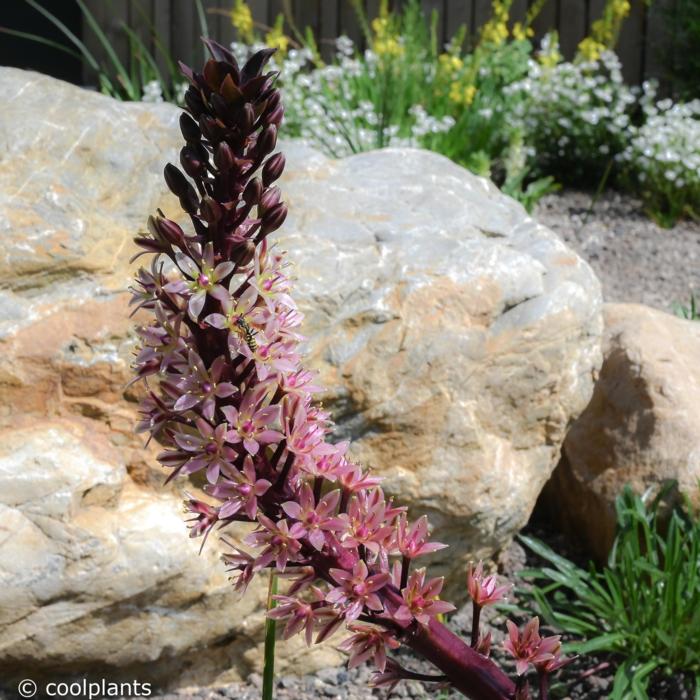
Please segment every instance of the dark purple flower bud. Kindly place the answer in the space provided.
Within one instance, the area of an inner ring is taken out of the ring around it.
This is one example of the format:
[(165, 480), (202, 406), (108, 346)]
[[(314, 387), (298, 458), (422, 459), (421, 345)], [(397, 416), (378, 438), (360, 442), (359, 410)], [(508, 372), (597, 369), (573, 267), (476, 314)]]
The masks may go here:
[(182, 249), (186, 247), (185, 233), (179, 225), (173, 221), (165, 218), (150, 216), (148, 222), (149, 230), (155, 231), (161, 237), (167, 241), (172, 245), (176, 245)]
[(208, 196), (205, 196), (202, 200), (200, 206), (200, 212), (203, 219), (210, 224), (215, 224), (223, 217), (223, 208), (215, 200)]
[(284, 107), (280, 104), (268, 115), (264, 118), (268, 123), (272, 125), (279, 126), (283, 120), (284, 114)]
[(256, 153), (259, 158), (263, 158), (274, 150), (277, 140), (277, 129), (275, 125), (272, 124), (263, 130), (258, 139), (256, 147)]
[(168, 187), (175, 196), (182, 197), (186, 195), (188, 188), (192, 187), (182, 172), (175, 166), (168, 162), (164, 169), (164, 176)]
[(212, 93), (209, 98), (210, 103), (214, 109), (216, 114), (222, 121), (227, 122), (231, 121), (232, 116), (232, 112), (230, 111), (226, 101), (222, 96), (216, 93)]
[(247, 83), (252, 79), (260, 74), (261, 70), (275, 52), (277, 49), (264, 49), (257, 52), (251, 56), (241, 70), (241, 83), (245, 85)]
[(220, 89), (220, 93), (222, 97), (227, 104), (235, 105), (242, 97), (242, 92), (236, 84), (232, 75), (228, 74), (221, 83)]
[(275, 206), (280, 202), (281, 192), (279, 188), (275, 186), (266, 189), (261, 196), (259, 200), (259, 210), (261, 213)]
[(249, 207), (259, 202), (263, 189), (262, 184), (259, 178), (255, 177), (249, 181), (243, 193), (242, 197), (247, 206)]
[(225, 172), (229, 171), (233, 167), (235, 160), (235, 155), (229, 144), (224, 141), (222, 141), (217, 148), (214, 155), (214, 162), (216, 166), (220, 171)]
[(230, 64), (230, 67), (234, 69), (237, 75), (238, 71), (238, 64), (232, 53), (226, 48), (214, 40), (206, 37), (203, 41), (214, 59), (221, 62)]
[(180, 205), (187, 213), (192, 215), (196, 214), (199, 208), (199, 198), (194, 188), (190, 186), (185, 195), (179, 198)]
[(282, 225), (286, 218), (288, 211), (286, 206), (284, 203), (280, 203), (265, 212), (262, 218), (262, 223), (259, 237), (263, 238), (270, 233), (278, 229)]
[(183, 112), (180, 117), (179, 124), (180, 122), (180, 128), (184, 138), (189, 143), (198, 143), (201, 139), (201, 133), (197, 124), (187, 113)]
[(238, 246), (234, 251), (231, 258), (237, 265), (242, 266), (248, 265), (252, 261), (255, 254), (256, 246), (254, 242), (250, 240), (248, 240)]
[(200, 150), (190, 145), (187, 145), (181, 149), (180, 156), (180, 162), (182, 167), (186, 174), (193, 178), (198, 178), (202, 176), (206, 169), (206, 162), (202, 159)]
[(202, 114), (199, 121), (199, 125), (202, 133), (209, 141), (218, 142), (222, 140), (226, 132), (224, 125), (219, 121), (206, 114)]
[(273, 90), (267, 98), (265, 105), (264, 114), (266, 115), (272, 112), (281, 102), (281, 95), (279, 90)]
[(247, 133), (252, 129), (255, 118), (255, 113), (252, 105), (248, 101), (240, 110), (236, 116), (235, 123), (242, 133)]
[(266, 187), (278, 179), (281, 175), (284, 169), (286, 161), (284, 155), (281, 153), (277, 153), (268, 159), (263, 166), (262, 171), (262, 177), (263, 185)]
[(205, 110), (205, 106), (199, 90), (193, 86), (190, 86), (185, 94), (185, 103), (189, 111), (194, 118), (198, 119)]

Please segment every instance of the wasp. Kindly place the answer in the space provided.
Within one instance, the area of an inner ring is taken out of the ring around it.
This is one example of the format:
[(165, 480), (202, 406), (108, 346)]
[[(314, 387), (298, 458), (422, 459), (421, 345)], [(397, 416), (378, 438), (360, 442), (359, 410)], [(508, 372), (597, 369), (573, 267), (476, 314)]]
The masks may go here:
[(255, 337), (255, 332), (243, 317), (239, 317), (234, 323), (240, 328), (244, 340), (251, 351), (255, 352), (258, 347)]

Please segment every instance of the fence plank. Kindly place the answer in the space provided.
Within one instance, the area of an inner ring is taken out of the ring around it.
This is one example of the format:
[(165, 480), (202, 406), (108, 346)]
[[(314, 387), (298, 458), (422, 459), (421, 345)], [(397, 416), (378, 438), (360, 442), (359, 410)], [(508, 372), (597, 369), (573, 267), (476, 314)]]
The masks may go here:
[(357, 17), (353, 8), (348, 0), (340, 0), (340, 24), (341, 32), (353, 40), (359, 49), (363, 49), (365, 44), (363, 34)]
[[(216, 4), (218, 22), (215, 36), (216, 40), (226, 47), (230, 46), (231, 42), (235, 40), (237, 33), (232, 23), (230, 15), (230, 11), (233, 3), (229, 0), (219, 0)], [(254, 23), (256, 19), (256, 14), (254, 6), (257, 3), (249, 1), (247, 4), (250, 10)]]
[(537, 45), (542, 37), (549, 32), (557, 28), (558, 22), (558, 11), (557, 0), (547, 0), (538, 16), (534, 19), (532, 27), (535, 33), (534, 40)]
[(653, 78), (659, 80), (667, 78), (665, 65), (669, 64), (664, 57), (665, 52), (673, 51), (673, 42), (668, 41), (669, 36), (673, 36), (674, 24), (677, 19), (669, 16), (675, 5), (674, 0), (656, 0), (650, 6), (647, 17), (647, 27), (645, 49), (645, 56), (644, 75), (645, 79)]
[(643, 78), (643, 66), (645, 11), (642, 0), (633, 0), (629, 17), (623, 26), (616, 49), (622, 63), (622, 72), (627, 83), (634, 84), (640, 84)]
[(320, 30), (321, 8), (321, 0), (301, 0), (301, 2), (297, 2), (295, 9), (295, 20), (300, 31), (303, 33), (308, 25), (311, 28), (317, 38)]
[[(121, 29), (121, 23), (129, 23), (129, 13), (128, 0), (115, 0), (110, 4), (97, 0), (89, 0), (86, 5), (102, 30), (119, 60), (128, 70), (129, 62), (129, 46), (126, 33)], [(87, 24), (83, 17), (83, 40), (88, 50), (93, 54), (100, 65), (104, 66), (112, 77), (116, 74), (114, 67), (96, 34)], [(94, 71), (86, 70), (86, 83), (97, 84), (97, 76)]]
[(522, 22), (525, 18), (527, 12), (528, 6), (527, 0), (514, 0), (511, 7), (510, 14), (511, 19), (512, 23), (518, 22)]
[(173, 55), (178, 59), (189, 65), (200, 65), (202, 58), (202, 52), (195, 49), (193, 26), (198, 22), (196, 18), (196, 10), (193, 3), (173, 2), (171, 8), (172, 15), (171, 24), (171, 44)]
[(450, 38), (456, 33), (460, 26), (467, 25), (468, 32), (472, 31), (473, 0), (448, 0), (446, 10), (446, 20), (448, 28), (448, 34)]
[(339, 0), (325, 0), (321, 3), (320, 10), (319, 48), (323, 59), (327, 61), (331, 59), (335, 54), (334, 41), (342, 32), (340, 26)]
[(151, 7), (152, 28), (154, 33), (152, 40), (152, 44), (154, 53), (158, 67), (164, 75), (169, 74), (170, 70), (170, 65), (165, 54), (172, 57), (175, 64), (178, 57), (172, 55), (170, 30), (171, 24), (171, 2), (161, 3), (156, 0), (152, 0)]
[(473, 22), (472, 29), (472, 33), (477, 33), (483, 24), (488, 21), (492, 14), (491, 0), (474, 0), (474, 8), (472, 22)]
[(571, 60), (574, 56), (578, 45), (586, 34), (586, 24), (587, 20), (585, 3), (580, 0), (560, 0), (559, 40), (562, 53), (567, 60)]

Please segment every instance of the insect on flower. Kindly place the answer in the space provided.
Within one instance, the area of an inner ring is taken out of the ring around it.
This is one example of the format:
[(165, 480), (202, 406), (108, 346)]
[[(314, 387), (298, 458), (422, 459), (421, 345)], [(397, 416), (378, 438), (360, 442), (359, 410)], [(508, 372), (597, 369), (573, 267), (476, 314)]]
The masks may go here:
[(259, 348), (255, 339), (255, 332), (242, 316), (235, 320), (235, 324), (241, 329), (242, 336), (252, 353), (254, 352)]

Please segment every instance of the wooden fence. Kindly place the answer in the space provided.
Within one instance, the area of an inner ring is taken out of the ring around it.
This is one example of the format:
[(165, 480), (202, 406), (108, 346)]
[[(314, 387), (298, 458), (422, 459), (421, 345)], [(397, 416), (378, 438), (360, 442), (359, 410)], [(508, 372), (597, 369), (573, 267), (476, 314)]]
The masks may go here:
[[(157, 33), (161, 43), (172, 55), (189, 63), (201, 60), (202, 52), (197, 8), (194, 0), (88, 0), (88, 5), (110, 40), (119, 58), (127, 61), (129, 49), (127, 37), (121, 29), (121, 23), (128, 23), (150, 47), (154, 49), (153, 30)], [(616, 49), (622, 61), (625, 80), (634, 85), (650, 77), (663, 78), (663, 71), (659, 57), (665, 46), (668, 10), (673, 8), (674, 0), (631, 0), (632, 10), (625, 24)], [(349, 0), (286, 0), (298, 27), (311, 26), (325, 54), (331, 54), (333, 38), (345, 34), (363, 46), (363, 39), (358, 20)], [(578, 43), (587, 33), (592, 22), (600, 16), (606, 0), (548, 0), (534, 25), (537, 39), (550, 29), (558, 29), (563, 53), (567, 58), (572, 56)], [(481, 26), (490, 16), (491, 0), (420, 0), (427, 16), (435, 9), (439, 15), (438, 27), (444, 43), (463, 22), (472, 30)], [(236, 33), (227, 14), (234, 0), (202, 0), (210, 34), (224, 44), (235, 39)], [(256, 24), (270, 26), (285, 7), (285, 0), (247, 0)], [(83, 36), (87, 45), (99, 57), (104, 58), (104, 53), (90, 28), (83, 26)], [(522, 19), (533, 0), (514, 0), (511, 15), (514, 21)], [(363, 0), (370, 19), (378, 13), (379, 0)], [(402, 0), (393, 0), (392, 5), (398, 7)]]

